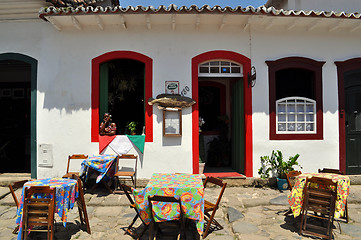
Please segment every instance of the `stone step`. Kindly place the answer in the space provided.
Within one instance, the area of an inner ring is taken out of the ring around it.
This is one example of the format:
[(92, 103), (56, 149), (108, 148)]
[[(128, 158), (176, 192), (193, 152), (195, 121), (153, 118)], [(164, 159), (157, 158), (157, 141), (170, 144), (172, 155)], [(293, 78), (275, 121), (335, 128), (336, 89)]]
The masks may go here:
[(6, 187), (14, 182), (29, 179), (30, 181), (31, 177), (31, 174), (29, 173), (1, 173), (0, 176), (0, 186)]

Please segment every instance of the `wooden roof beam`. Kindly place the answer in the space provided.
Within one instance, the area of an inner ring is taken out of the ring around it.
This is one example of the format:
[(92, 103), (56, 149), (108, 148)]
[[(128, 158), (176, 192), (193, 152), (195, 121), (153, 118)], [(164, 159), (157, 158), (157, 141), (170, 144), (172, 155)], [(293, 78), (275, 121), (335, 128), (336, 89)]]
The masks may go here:
[(350, 28), (349, 31), (350, 33), (351, 31), (351, 33), (356, 31), (360, 29), (361, 29), (361, 24), (360, 23), (356, 23), (358, 24), (352, 25), (354, 26)]
[(148, 13), (146, 16), (146, 25), (148, 30), (151, 30), (151, 26), (152, 28), (151, 23), (150, 16)]
[(200, 27), (200, 22), (201, 24), (200, 19), (200, 14), (197, 14), (196, 16), (196, 20), (195, 27), (198, 31)]
[(272, 19), (268, 21), (265, 26), (264, 26), (266, 30), (268, 30), (274, 26), (274, 19)]
[(227, 17), (228, 16), (224, 15), (222, 17), (221, 23), (219, 27), (219, 30), (222, 30), (224, 27), (226, 23), (226, 19)]
[(101, 30), (104, 30), (104, 25), (100, 17), (98, 16), (100, 15), (95, 15), (96, 22), (98, 26)]
[(123, 15), (120, 15), (120, 23), (124, 29), (127, 29), (127, 25), (125, 19)]
[(245, 21), (241, 23), (241, 27), (243, 30), (244, 31), (245, 31), (249, 28), (253, 17), (252, 16), (248, 16), (246, 20), (247, 21)]
[(317, 19), (313, 21), (307, 26), (307, 30), (310, 31), (311, 31), (317, 27), (318, 27), (318, 26), (321, 22), (323, 20), (319, 19)]
[(332, 32), (340, 28), (340, 27), (343, 22), (342, 20), (339, 20), (329, 28), (329, 32)]
[(298, 22), (296, 18), (295, 20), (294, 20), (288, 25), (286, 29), (289, 30), (290, 30), (296, 27)]
[(78, 20), (73, 16), (71, 16), (72, 21), (74, 28), (75, 26), (78, 30), (82, 30), (82, 28)]
[(51, 23), (53, 27), (59, 31), (63, 30), (62, 29), (58, 22), (52, 17), (46, 17), (47, 20)]
[(174, 14), (172, 14), (171, 18), (172, 26), (172, 30), (175, 30), (176, 26), (176, 15)]

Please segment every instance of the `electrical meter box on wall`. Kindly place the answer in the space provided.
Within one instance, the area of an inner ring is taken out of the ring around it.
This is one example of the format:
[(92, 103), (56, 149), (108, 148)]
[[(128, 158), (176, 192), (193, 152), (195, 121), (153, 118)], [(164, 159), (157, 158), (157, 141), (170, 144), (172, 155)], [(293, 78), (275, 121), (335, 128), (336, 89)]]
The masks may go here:
[(39, 161), (38, 163), (39, 167), (53, 167), (53, 146), (50, 144), (40, 144), (39, 147)]

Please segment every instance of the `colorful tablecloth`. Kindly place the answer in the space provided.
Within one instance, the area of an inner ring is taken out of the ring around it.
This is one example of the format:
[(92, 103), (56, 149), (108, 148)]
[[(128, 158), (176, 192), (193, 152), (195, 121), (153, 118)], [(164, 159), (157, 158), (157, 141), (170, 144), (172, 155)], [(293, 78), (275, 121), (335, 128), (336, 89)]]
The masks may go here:
[(88, 159), (84, 160), (81, 164), (80, 177), (84, 179), (84, 181), (87, 181), (88, 176), (89, 172), (89, 167), (95, 170), (100, 174), (97, 176), (96, 183), (98, 183), (104, 179), (105, 181), (110, 179), (114, 177), (116, 164), (117, 155), (92, 155), (94, 156), (89, 156)]
[[(137, 208), (143, 221), (148, 225), (151, 221), (150, 210), (148, 200), (148, 196), (158, 195), (167, 196), (174, 196), (178, 198), (180, 197), (185, 217), (196, 221), (197, 230), (201, 234), (203, 233), (204, 217), (204, 190), (202, 180), (200, 174), (154, 174), (145, 188), (141, 190), (133, 189), (133, 194), (135, 198)], [(162, 220), (172, 220), (174, 216), (179, 215), (179, 210), (170, 203), (157, 203), (154, 209)]]
[[(57, 213), (63, 222), (64, 226), (66, 226), (67, 219), (67, 215), (70, 209), (74, 208), (74, 204), (79, 195), (79, 192), (76, 180), (63, 178), (47, 178), (45, 179), (40, 179), (28, 182), (24, 184), (20, 201), (20, 206), (17, 211), (16, 223), (22, 225), (23, 210), (24, 194), (24, 189), (33, 186), (49, 186), (52, 188), (56, 187), (55, 206), (55, 213)], [(21, 226), (18, 235), (18, 239), (21, 239)]]
[(294, 186), (288, 197), (288, 201), (295, 217), (299, 216), (301, 212), (303, 204), (303, 196), (304, 198), (303, 192), (306, 182), (306, 178), (310, 178), (314, 176), (319, 177), (328, 178), (333, 180), (333, 182), (337, 182), (337, 197), (336, 202), (335, 213), (334, 218), (338, 218), (344, 215), (346, 202), (349, 192), (350, 180), (348, 176), (336, 174), (328, 173), (306, 173), (298, 176)]

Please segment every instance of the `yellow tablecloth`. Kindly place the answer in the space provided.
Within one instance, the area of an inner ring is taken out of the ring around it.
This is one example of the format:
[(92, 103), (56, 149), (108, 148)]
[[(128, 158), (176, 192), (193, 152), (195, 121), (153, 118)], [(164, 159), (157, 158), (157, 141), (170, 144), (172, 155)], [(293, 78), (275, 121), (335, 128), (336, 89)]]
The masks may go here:
[(348, 176), (336, 174), (328, 173), (305, 173), (298, 176), (295, 184), (290, 193), (288, 197), (288, 201), (295, 217), (299, 216), (301, 212), (303, 204), (303, 196), (304, 198), (303, 192), (306, 182), (306, 178), (310, 178), (313, 176), (327, 178), (331, 179), (335, 182), (337, 182), (337, 195), (335, 213), (334, 218), (338, 218), (344, 215), (346, 202), (349, 192), (350, 180)]

